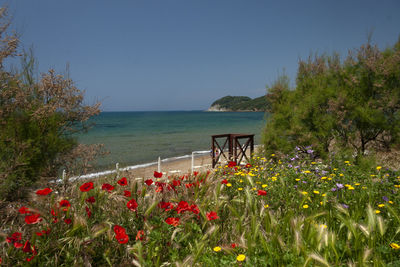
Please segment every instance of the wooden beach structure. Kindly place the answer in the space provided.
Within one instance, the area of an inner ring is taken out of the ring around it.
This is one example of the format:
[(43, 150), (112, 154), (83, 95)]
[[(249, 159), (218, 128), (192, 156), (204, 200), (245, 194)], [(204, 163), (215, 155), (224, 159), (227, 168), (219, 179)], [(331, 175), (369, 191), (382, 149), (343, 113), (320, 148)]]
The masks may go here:
[(233, 161), (237, 164), (241, 163), (243, 159), (249, 161), (247, 150), (250, 149), (250, 155), (254, 154), (254, 134), (231, 134), (226, 134), (212, 135), (212, 166), (214, 169), (221, 157), (221, 156), (228, 161)]

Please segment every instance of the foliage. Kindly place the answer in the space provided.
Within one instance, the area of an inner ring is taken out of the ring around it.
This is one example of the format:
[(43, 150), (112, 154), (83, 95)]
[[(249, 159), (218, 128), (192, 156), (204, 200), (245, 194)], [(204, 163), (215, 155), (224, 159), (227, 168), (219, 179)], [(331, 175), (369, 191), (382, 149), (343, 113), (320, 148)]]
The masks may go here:
[(20, 71), (16, 73), (10, 73), (3, 66), (4, 59), (16, 55), (18, 39), (15, 35), (7, 35), (8, 24), (6, 9), (2, 7), (0, 14), (1, 27), (0, 32), (1, 45), (0, 50), (0, 148), (0, 199), (14, 199), (24, 196), (23, 189), (38, 181), (40, 177), (55, 177), (60, 167), (68, 164), (66, 159), (71, 152), (75, 151), (77, 143), (71, 134), (82, 131), (88, 127), (86, 120), (99, 112), (99, 103), (92, 106), (84, 105), (82, 92), (74, 86), (72, 80), (56, 74), (53, 70), (43, 74), (37, 82), (34, 78), (33, 73), (34, 60), (32, 56), (24, 54)]
[(226, 96), (219, 99), (212, 103), (211, 108), (216, 108), (225, 110), (230, 111), (264, 111), (266, 106), (266, 100), (265, 96), (263, 96), (252, 99), (248, 97), (244, 96)]
[[(38, 190), (30, 203), (9, 210), (9, 214), (0, 227), (8, 241), (2, 242), (0, 256), (6, 265), (95, 266), (116, 266), (133, 264), (137, 266), (229, 266), (237, 264), (243, 266), (349, 266), (373, 265), (378, 266), (399, 265), (398, 254), (400, 247), (399, 204), (400, 173), (376, 166), (371, 169), (361, 169), (349, 161), (334, 157), (328, 162), (313, 162), (309, 154), (305, 155), (298, 150), (285, 158), (277, 158), (274, 154), (267, 158), (256, 157), (246, 166), (227, 165), (206, 173), (177, 177), (138, 179), (122, 173), (94, 181), (81, 181), (71, 184), (65, 191), (56, 183), (49, 189)], [(32, 249), (22, 249), (28, 240)]]
[(306, 146), (312, 145), (317, 157), (326, 157), (329, 151), (345, 149), (351, 149), (358, 159), (369, 151), (388, 151), (394, 146), (400, 144), (399, 136), (400, 132), (400, 57), (399, 42), (392, 47), (382, 51), (369, 43), (350, 53), (343, 63), (338, 55), (309, 57), (306, 61), (300, 60), (296, 82), (296, 88), (290, 90), (286, 77), (281, 77), (268, 90), (267, 98), (269, 105), (267, 110), (271, 113), (263, 135), (265, 146), (269, 154), (275, 151), (287, 153), (299, 145), (304, 152)]

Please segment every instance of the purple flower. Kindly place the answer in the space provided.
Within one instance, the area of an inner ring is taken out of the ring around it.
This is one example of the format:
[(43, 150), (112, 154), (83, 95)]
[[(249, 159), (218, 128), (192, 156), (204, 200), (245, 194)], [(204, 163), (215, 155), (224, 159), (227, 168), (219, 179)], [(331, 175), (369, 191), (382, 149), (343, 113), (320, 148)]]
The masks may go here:
[(321, 173), (324, 175), (328, 173), (328, 172), (324, 170), (323, 169)]
[(308, 155), (309, 154), (312, 154), (314, 151), (311, 149), (307, 150)]
[(300, 166), (296, 166), (293, 168), (297, 169), (301, 167)]
[(297, 145), (295, 149), (298, 151), (300, 150), (300, 149)]
[(337, 183), (336, 184), (336, 185), (338, 189), (342, 189), (344, 187), (343, 184)]
[(349, 206), (345, 204), (341, 204), (343, 208), (344, 208), (348, 209), (349, 207)]
[(387, 202), (389, 201), (389, 200), (387, 196), (383, 196), (382, 199)]
[(294, 156), (292, 159), (291, 157), (291, 161), (294, 161), (295, 160)]
[(291, 168), (294, 166), (292, 164), (288, 164), (288, 167)]
[(306, 184), (307, 182), (306, 181), (302, 181), (302, 183)]
[(333, 192), (337, 190), (338, 189), (335, 187), (330, 190)]
[(293, 185), (295, 186), (293, 187), (297, 189), (298, 186), (297, 185)]

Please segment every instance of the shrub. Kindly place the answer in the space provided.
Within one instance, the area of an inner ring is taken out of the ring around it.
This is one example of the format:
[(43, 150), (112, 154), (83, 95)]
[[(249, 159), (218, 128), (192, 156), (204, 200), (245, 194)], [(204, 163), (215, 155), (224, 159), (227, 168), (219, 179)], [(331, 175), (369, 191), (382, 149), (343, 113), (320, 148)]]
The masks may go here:
[(341, 62), (338, 55), (309, 57), (308, 60), (300, 60), (295, 88), (291, 91), (286, 77), (280, 77), (268, 90), (267, 98), (269, 103), (268, 110), (271, 114), (268, 120), (263, 136), (267, 153), (280, 152), (287, 153), (297, 146), (301, 147), (304, 152), (306, 146), (313, 146), (316, 156), (325, 158), (331, 150), (351, 149), (352, 153), (358, 158), (366, 154), (366, 150), (387, 151), (400, 143), (400, 48), (400, 41), (394, 46), (383, 51), (368, 43), (357, 50), (351, 51), (345, 61)]
[(7, 35), (8, 24), (6, 9), (2, 7), (0, 14), (0, 117), (0, 199), (14, 199), (24, 195), (22, 189), (35, 183), (41, 177), (52, 177), (56, 176), (60, 167), (67, 164), (66, 159), (68, 154), (74, 151), (77, 146), (77, 142), (72, 134), (87, 130), (88, 125), (87, 120), (92, 116), (99, 113), (99, 103), (92, 106), (83, 104), (83, 93), (75, 87), (72, 80), (56, 74), (52, 69), (41, 76), (38, 81), (33, 80), (32, 69), (33, 57), (24, 56), (21, 70), (14, 73), (8, 72), (3, 66), (3, 60), (16, 55), (18, 40), (15, 35)]

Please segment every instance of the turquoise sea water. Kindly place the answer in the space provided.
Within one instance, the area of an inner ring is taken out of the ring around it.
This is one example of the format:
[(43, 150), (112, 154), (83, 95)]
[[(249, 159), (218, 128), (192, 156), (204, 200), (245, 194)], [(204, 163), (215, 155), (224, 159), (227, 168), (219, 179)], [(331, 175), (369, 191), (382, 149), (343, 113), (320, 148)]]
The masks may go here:
[(192, 111), (176, 111), (160, 112), (104, 112), (91, 120), (95, 122), (95, 126), (86, 133), (79, 136), (79, 141), (86, 144), (100, 143), (104, 144), (106, 149), (112, 153), (97, 161), (98, 169), (112, 168), (117, 162), (122, 166), (128, 166), (157, 161), (159, 156), (163, 159), (191, 154), (192, 151), (205, 150), (211, 150), (211, 135), (229, 133), (242, 133), (255, 134), (255, 144), (260, 143), (262, 129), (265, 125), (265, 113), (261, 112), (214, 112)]

